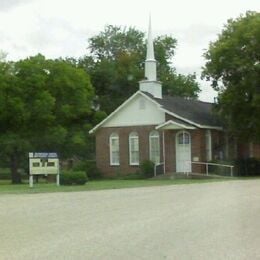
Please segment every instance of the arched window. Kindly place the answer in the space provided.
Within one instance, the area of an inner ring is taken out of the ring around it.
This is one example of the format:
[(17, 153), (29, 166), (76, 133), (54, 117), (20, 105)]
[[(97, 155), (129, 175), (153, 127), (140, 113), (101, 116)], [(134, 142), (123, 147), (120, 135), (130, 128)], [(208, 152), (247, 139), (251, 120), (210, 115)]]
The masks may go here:
[(129, 161), (130, 165), (139, 165), (139, 137), (137, 133), (135, 132), (131, 132), (129, 135)]
[(178, 144), (190, 144), (190, 135), (188, 133), (183, 131), (184, 132), (180, 132), (178, 135)]
[(117, 133), (112, 133), (110, 136), (109, 140), (110, 148), (110, 165), (118, 165), (120, 164), (119, 159), (119, 137)]
[(149, 135), (149, 150), (150, 160), (154, 162), (156, 164), (160, 163), (160, 139), (159, 132), (157, 131), (151, 131)]

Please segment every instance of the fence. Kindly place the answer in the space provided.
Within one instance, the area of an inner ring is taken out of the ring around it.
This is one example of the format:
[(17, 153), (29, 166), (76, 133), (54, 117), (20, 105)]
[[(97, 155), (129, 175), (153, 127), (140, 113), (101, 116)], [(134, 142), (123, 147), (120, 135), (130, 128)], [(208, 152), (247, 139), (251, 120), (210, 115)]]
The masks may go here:
[[(206, 167), (206, 175), (209, 175), (209, 167), (207, 166), (211, 165), (216, 166), (226, 167), (230, 168), (230, 176), (233, 177), (233, 170), (234, 166), (232, 165), (221, 164), (215, 163), (201, 162), (197, 162), (187, 161), (186, 163), (191, 165), (191, 169), (192, 168), (192, 164), (196, 164), (205, 165)], [(187, 175), (189, 175), (189, 172), (186, 172)]]

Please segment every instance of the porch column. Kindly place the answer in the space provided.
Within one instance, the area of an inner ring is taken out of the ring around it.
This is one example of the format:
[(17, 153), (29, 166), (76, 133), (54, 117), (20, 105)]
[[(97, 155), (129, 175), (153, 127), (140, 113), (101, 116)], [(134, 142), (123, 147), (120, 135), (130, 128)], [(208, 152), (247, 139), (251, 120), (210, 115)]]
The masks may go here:
[(164, 129), (162, 133), (163, 141), (162, 139), (163, 143), (163, 171), (165, 175), (165, 166), (166, 168), (165, 164), (166, 160), (165, 159), (165, 133)]

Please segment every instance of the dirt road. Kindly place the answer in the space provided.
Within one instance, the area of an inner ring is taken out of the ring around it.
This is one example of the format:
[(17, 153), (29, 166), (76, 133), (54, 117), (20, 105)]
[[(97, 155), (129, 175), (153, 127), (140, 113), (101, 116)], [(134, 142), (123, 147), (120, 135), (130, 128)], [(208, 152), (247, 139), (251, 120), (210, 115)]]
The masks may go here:
[(34, 259), (128, 259), (249, 259), (260, 259), (260, 180), (252, 180), (248, 181), (233, 181), (203, 184), (182, 185), (85, 192), (14, 195), (4, 195), (0, 197), (0, 259)]

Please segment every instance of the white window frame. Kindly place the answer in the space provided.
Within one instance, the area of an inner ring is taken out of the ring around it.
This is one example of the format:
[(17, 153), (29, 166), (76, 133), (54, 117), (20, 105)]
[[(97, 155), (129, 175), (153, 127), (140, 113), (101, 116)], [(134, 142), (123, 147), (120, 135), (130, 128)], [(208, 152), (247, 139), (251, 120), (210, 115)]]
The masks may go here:
[[(139, 136), (137, 132), (131, 132), (129, 135), (129, 164), (132, 165), (139, 165), (140, 158), (139, 157)], [(132, 146), (132, 142), (137, 142), (137, 150), (132, 150), (133, 144)], [(137, 153), (137, 156), (135, 157), (134, 158), (133, 153)], [(134, 161), (135, 158), (136, 158), (138, 159)]]
[[(120, 153), (119, 142), (119, 135), (116, 133), (111, 133), (110, 137), (109, 138), (110, 157), (110, 165), (112, 166), (116, 166), (120, 165), (120, 155), (119, 151)], [(113, 142), (116, 141), (117, 141), (117, 146), (115, 150), (115, 147), (113, 147)], [(117, 157), (115, 157), (115, 153), (117, 153)], [(115, 160), (115, 158), (118, 158), (118, 161)]]
[[(191, 142), (191, 137), (189, 132), (185, 131), (181, 131), (177, 133), (176, 136), (177, 137), (176, 142), (178, 145), (189, 145)], [(182, 140), (181, 144), (179, 141), (180, 141), (180, 137), (179, 139), (180, 135), (182, 137), (181, 141)], [(185, 137), (186, 134), (188, 138), (187, 140), (185, 138)], [(187, 141), (188, 140), (188, 142), (185, 141)]]
[(211, 161), (212, 159), (212, 139), (211, 130), (207, 129), (205, 135), (205, 145), (206, 157), (206, 161)]
[[(155, 164), (159, 164), (160, 162), (160, 135), (158, 131), (153, 130), (153, 131), (150, 132), (149, 137), (149, 156), (150, 160), (154, 162)], [(152, 151), (153, 146), (152, 145), (153, 142), (157, 142), (158, 146), (157, 144), (158, 150), (154, 151)]]

